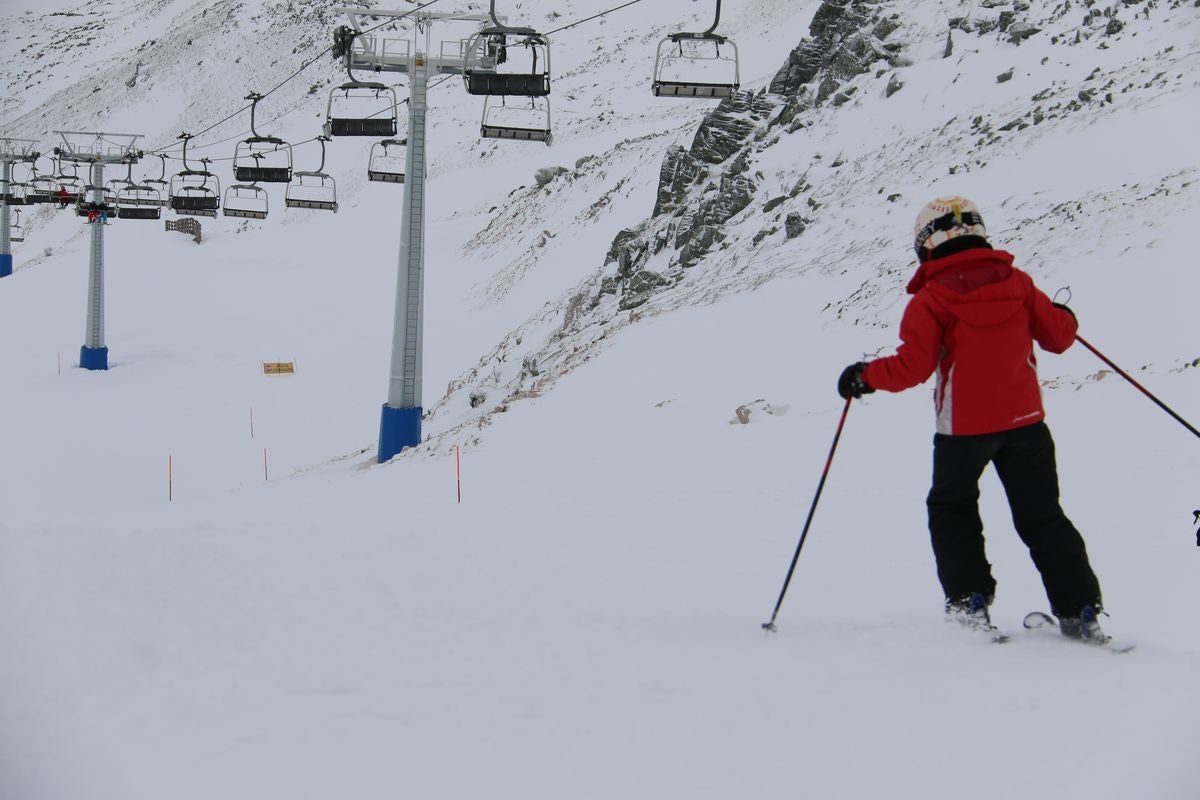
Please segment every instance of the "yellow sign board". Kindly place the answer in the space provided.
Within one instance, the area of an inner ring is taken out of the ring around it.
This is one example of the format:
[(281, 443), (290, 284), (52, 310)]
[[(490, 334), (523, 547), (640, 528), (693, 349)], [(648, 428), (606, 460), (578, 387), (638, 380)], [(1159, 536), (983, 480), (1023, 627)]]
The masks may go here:
[(263, 374), (293, 374), (295, 370), (294, 362), (262, 362)]

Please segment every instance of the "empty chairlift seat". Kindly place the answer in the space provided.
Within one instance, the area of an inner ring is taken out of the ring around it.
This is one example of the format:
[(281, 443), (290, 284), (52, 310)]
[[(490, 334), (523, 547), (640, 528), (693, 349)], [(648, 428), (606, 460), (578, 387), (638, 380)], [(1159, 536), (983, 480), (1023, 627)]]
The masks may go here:
[(405, 183), (405, 176), (407, 149), (407, 140), (386, 139), (372, 145), (369, 157), (367, 174), (369, 181), (393, 183)]
[(716, 16), (711, 27), (702, 32), (682, 32), (669, 35), (659, 43), (656, 54), (652, 91), (655, 96), (722, 99), (732, 97), (740, 89), (740, 72), (737, 46), (733, 41), (714, 32), (720, 20), (721, 0), (716, 0)]
[(264, 188), (251, 184), (232, 184), (227, 188), (224, 199), (223, 210), (224, 215), (230, 217), (252, 219), (266, 219), (269, 208), (269, 196)]
[(331, 90), (328, 101), (325, 134), (332, 137), (348, 136), (394, 137), (397, 131), (397, 97), (394, 89), (382, 83), (352, 80)]
[(150, 186), (142, 184), (133, 184), (122, 188), (117, 191), (117, 218), (122, 219), (145, 220), (156, 220), (161, 218), (162, 204), (161, 194), (158, 190)]
[(200, 159), (204, 169), (194, 170), (189, 167), (187, 157), (187, 146), (192, 134), (184, 133), (177, 137), (183, 140), (182, 160), (185, 168), (172, 176), (169, 183), (169, 206), (178, 214), (196, 216), (216, 217), (221, 202), (220, 181), (207, 167), (212, 162), (208, 159)]
[(336, 183), (332, 177), (324, 172), (325, 156), (325, 144), (330, 140), (328, 136), (322, 135), (315, 138), (321, 144), (321, 159), (318, 168), (312, 171), (296, 171), (286, 191), (285, 207), (337, 212)]
[(549, 145), (552, 141), (550, 98), (529, 98), (529, 104), (519, 103), (509, 104), (504, 98), (485, 98), (480, 131), (481, 138), (503, 140), (540, 142)]
[(255, 124), (255, 113), (257, 104), (264, 96), (253, 92), (244, 98), (251, 101), (251, 136), (238, 144), (235, 148), (233, 166), (235, 177), (238, 181), (248, 183), (262, 182), (267, 183), (286, 183), (291, 180), (292, 170), (292, 156), (290, 144), (277, 137), (258, 134)]

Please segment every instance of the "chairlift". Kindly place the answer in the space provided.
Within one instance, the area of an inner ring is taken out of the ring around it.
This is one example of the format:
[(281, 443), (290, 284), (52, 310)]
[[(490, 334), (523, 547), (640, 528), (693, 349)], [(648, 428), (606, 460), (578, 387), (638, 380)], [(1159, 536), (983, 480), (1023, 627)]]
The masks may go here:
[[(352, 136), (393, 137), (397, 132), (397, 113), (398, 102), (395, 89), (383, 83), (358, 81), (348, 69), (349, 81), (338, 86), (330, 91), (327, 107), (327, 118), (323, 133), (329, 137)], [(391, 101), (387, 109), (379, 109), (383, 97)], [(341, 94), (335, 110), (335, 100)], [(368, 107), (371, 113), (362, 114)], [(385, 110), (388, 116), (380, 116)]]
[(291, 179), (292, 171), (292, 156), (291, 145), (278, 137), (258, 135), (255, 125), (255, 112), (257, 103), (264, 96), (253, 92), (244, 98), (251, 101), (251, 136), (238, 144), (235, 148), (233, 167), (236, 179), (245, 182), (288, 183)]
[(481, 122), (481, 138), (506, 140), (543, 142), (548, 146), (552, 143), (551, 116), (549, 97), (539, 98), (530, 97), (530, 106), (526, 107), (506, 104), (504, 97), (496, 98), (485, 98)]
[(28, 197), (30, 187), (27, 183), (10, 181), (7, 185), (7, 191), (4, 192), (3, 199), (5, 205), (16, 206), (30, 204)]
[(114, 192), (119, 194), (121, 189), (129, 186), (136, 185), (131, 176), (133, 161), (132, 159), (127, 159), (127, 175), (123, 178), (114, 178), (106, 181), (105, 186)]
[[(494, 96), (547, 97), (550, 93), (550, 61), (549, 38), (531, 28), (506, 26), (500, 23), (495, 13), (495, 0), (491, 0), (489, 15), (493, 24), (483, 28), (468, 38), (465, 46), (463, 73), (466, 90), (471, 95)], [(523, 48), (526, 59), (518, 59), (529, 69), (513, 69), (510, 60), (515, 48)], [(500, 65), (507, 65), (503, 72)]]
[(162, 154), (156, 154), (161, 160), (160, 176), (157, 178), (143, 178), (141, 185), (149, 188), (157, 192), (159, 201), (159, 205), (164, 206), (168, 204), (169, 200), (170, 185), (165, 175), (166, 169), (166, 156)]
[(73, 164), (72, 169), (72, 174), (67, 175), (60, 159), (56, 161), (59, 174), (54, 175), (53, 179), (59, 190), (65, 190), (69, 196), (69, 199), (77, 202), (81, 199), (84, 183), (77, 173), (77, 169)]
[(169, 200), (171, 208), (178, 214), (194, 216), (216, 217), (221, 200), (219, 179), (208, 169), (209, 159), (201, 159), (202, 169), (194, 170), (189, 167), (186, 155), (187, 144), (192, 134), (184, 133), (178, 137), (184, 141), (182, 156), (184, 169), (171, 177), (169, 185)]
[(225, 194), (223, 212), (225, 216), (252, 219), (266, 219), (268, 211), (268, 194), (265, 189), (253, 183), (248, 184), (233, 184), (228, 187)]
[(106, 214), (109, 218), (115, 217), (116, 205), (116, 193), (106, 186), (89, 184), (82, 187), (79, 198), (76, 202), (76, 210), (77, 216), (88, 217), (98, 214)]
[(338, 208), (336, 197), (336, 184), (333, 177), (324, 172), (326, 143), (331, 140), (328, 136), (320, 135), (315, 138), (320, 143), (322, 152), (320, 164), (316, 171), (297, 171), (293, 173), (294, 178), (287, 188), (285, 196), (285, 206), (289, 208), (299, 208), (337, 212)]
[[(369, 181), (396, 183), (405, 183), (405, 177), (407, 140), (385, 139), (372, 145), (369, 156), (367, 176)], [(394, 150), (399, 150), (399, 154), (394, 154)]]
[(11, 242), (16, 243), (24, 242), (24, 232), (20, 222), (21, 209), (13, 209), (14, 218), (10, 225), (10, 234), (9, 238)]
[(157, 220), (161, 218), (161, 213), (164, 202), (158, 189), (145, 184), (132, 184), (118, 189), (117, 194), (117, 218), (122, 219), (149, 220)]
[(720, 21), (721, 0), (716, 0), (716, 16), (712, 25), (705, 32), (682, 32), (669, 35), (658, 44), (651, 92), (656, 96), (723, 99), (731, 97), (740, 89), (740, 75), (737, 46), (733, 41), (714, 32)]
[(36, 163), (30, 165), (31, 175), (28, 181), (28, 188), (26, 198), (26, 204), (45, 204), (59, 202), (54, 194), (56, 189), (53, 177), (37, 175)]

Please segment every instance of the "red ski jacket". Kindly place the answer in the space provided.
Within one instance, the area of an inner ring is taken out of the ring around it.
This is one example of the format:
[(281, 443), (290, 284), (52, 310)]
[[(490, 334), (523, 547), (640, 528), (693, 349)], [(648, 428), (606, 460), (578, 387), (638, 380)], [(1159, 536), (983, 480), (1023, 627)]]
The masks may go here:
[(871, 388), (898, 392), (921, 383), (936, 371), (934, 398), (938, 432), (953, 435), (987, 434), (1035, 424), (1045, 417), (1032, 342), (1053, 353), (1063, 353), (1074, 341), (1078, 324), (1071, 313), (1053, 306), (1051, 300), (1035, 287), (1029, 275), (1011, 265), (1014, 257), (1007, 252), (983, 248), (974, 248), (923, 263), (906, 288), (912, 296), (902, 317), (899, 334), (902, 341), (895, 355), (870, 361), (862, 375)]

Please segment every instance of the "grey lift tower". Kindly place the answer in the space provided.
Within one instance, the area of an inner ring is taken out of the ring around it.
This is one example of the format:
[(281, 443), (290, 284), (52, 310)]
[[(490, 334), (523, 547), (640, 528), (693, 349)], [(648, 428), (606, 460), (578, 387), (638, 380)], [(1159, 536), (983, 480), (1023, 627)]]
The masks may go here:
[(10, 276), (13, 271), (13, 262), (11, 243), (10, 205), (14, 199), (11, 184), (13, 164), (21, 162), (32, 164), (41, 156), (35, 149), (37, 142), (30, 140), (0, 136), (0, 179), (3, 192), (3, 203), (0, 207), (0, 277)]
[[(465, 40), (441, 41), (438, 55), (430, 53), (430, 31), (434, 22), (464, 21), (481, 24), (490, 20), (490, 15), (452, 12), (398, 11), (358, 8), (337, 8), (334, 12), (345, 13), (351, 23), (342, 57), (348, 70), (407, 73), (410, 85), (405, 183), (401, 223), (401, 236), (388, 395), (382, 410), (377, 461), (385, 462), (405, 448), (421, 442), (423, 330), (423, 282), (425, 223), (426, 141), (427, 90), (430, 74), (461, 74), (466, 59)], [(390, 39), (362, 33), (372, 20), (405, 17), (414, 23), (412, 39)]]
[(87, 217), (92, 228), (85, 342), (81, 349), (80, 367), (91, 370), (108, 370), (108, 350), (104, 342), (104, 254), (103, 243), (104, 221), (116, 211), (106, 201), (103, 171), (106, 164), (135, 164), (143, 154), (135, 148), (140, 135), (93, 132), (54, 131), (63, 141), (54, 151), (59, 160), (91, 165), (90, 183), (83, 190), (91, 197), (81, 196), (79, 213)]

